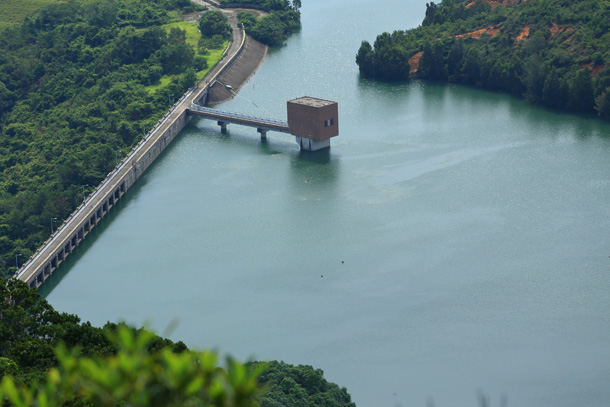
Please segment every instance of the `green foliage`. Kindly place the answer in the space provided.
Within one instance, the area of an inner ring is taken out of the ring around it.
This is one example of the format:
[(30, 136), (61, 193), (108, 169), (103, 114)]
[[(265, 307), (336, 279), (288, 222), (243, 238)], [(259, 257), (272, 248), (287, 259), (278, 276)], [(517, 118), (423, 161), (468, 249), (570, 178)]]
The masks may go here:
[(208, 54), (210, 50), (216, 50), (223, 49), (226, 39), (221, 35), (215, 35), (210, 38), (201, 37), (198, 44), (200, 54)]
[(220, 11), (208, 11), (204, 13), (200, 20), (200, 30), (203, 37), (210, 38), (214, 37), (215, 35), (219, 35), (224, 38), (230, 38), (232, 31), (232, 29), (223, 13)]
[[(363, 42), (356, 56), (356, 61), (363, 77), (385, 80), (402, 80), (412, 77), (447, 81), (483, 87), (525, 97), (531, 102), (559, 109), (588, 113), (596, 110), (600, 116), (608, 117), (606, 89), (610, 86), (604, 62), (610, 60), (610, 0), (585, 0), (574, 2), (559, 0), (517, 1), (511, 4), (492, 7), (489, 2), (464, 0), (443, 0), (440, 4), (428, 3), (422, 26), (415, 29), (380, 34), (372, 47), (367, 41)], [(404, 61), (419, 52), (423, 52), (416, 73), (410, 76), (410, 65)]]
[[(297, 32), (301, 28), (300, 19), (300, 13), (296, 7), (297, 6), (289, 7), (288, 2), (284, 2), (281, 9), (277, 5), (271, 10), (271, 14), (257, 19), (253, 14), (245, 12), (238, 12), (238, 21), (243, 24), (247, 33), (255, 39), (265, 44), (272, 46), (276, 46), (282, 44), (290, 34)], [(298, 3), (299, 8), (301, 3)]]
[[(82, 202), (82, 185), (97, 185), (115, 165), (115, 158), (121, 158), (142, 136), (142, 122), (156, 123), (168, 107), (169, 94), (179, 95), (192, 85), (197, 74), (193, 69), (206, 69), (208, 64), (204, 56), (197, 58), (193, 48), (199, 36), (196, 26), (188, 35), (175, 23), (165, 28), (172, 20), (168, 12), (180, 12), (175, 7), (188, 8), (187, 0), (73, 0), (66, 2), (53, 2), (28, 16), (20, 27), (0, 32), (0, 188), (0, 275), (3, 280), (16, 271), (16, 263), (22, 264), (49, 235), (51, 218), (58, 218), (56, 226)], [(156, 86), (162, 78), (166, 86)]]
[[(299, 407), (355, 407), (347, 390), (327, 381), (323, 376), (323, 370), (315, 369), (310, 366), (302, 365), (294, 366), (283, 362), (273, 361), (266, 364), (266, 368), (259, 378), (260, 384), (266, 389), (260, 397), (261, 407), (280, 407), (284, 406)], [(250, 363), (251, 368), (260, 368), (260, 362)]]
[(255, 26), (257, 22), (257, 18), (256, 15), (252, 14), (253, 13), (243, 11), (239, 11), (237, 14), (238, 20), (241, 24), (243, 24), (245, 30), (248, 32)]
[(146, 331), (135, 332), (126, 326), (120, 326), (115, 332), (108, 335), (112, 344), (118, 349), (116, 355), (105, 357), (84, 357), (75, 349), (70, 350), (62, 343), (55, 350), (59, 365), (51, 369), (41, 382), (26, 386), (17, 386), (12, 376), (4, 376), (0, 388), (0, 399), (10, 406), (23, 407), (34, 405), (43, 406), (60, 406), (81, 399), (91, 406), (137, 406), (164, 407), (168, 406), (249, 407), (257, 406), (256, 397), (258, 390), (257, 378), (264, 366), (252, 370), (233, 360), (228, 359), (225, 368), (217, 368), (218, 355), (212, 351), (175, 353), (168, 347), (150, 352), (150, 347), (155, 339), (154, 335)]
[(595, 99), (595, 109), (601, 117), (610, 118), (610, 86), (598, 96)]
[(237, 6), (249, 8), (257, 8), (268, 11), (281, 10), (291, 10), (298, 11), (301, 6), (301, 0), (292, 0), (291, 2), (287, 0), (250, 0), (246, 1), (234, 0), (218, 0), (217, 2), (224, 6)]
[[(60, 342), (70, 348), (78, 348), (81, 355), (111, 356), (115, 354), (117, 349), (104, 332), (115, 332), (124, 326), (108, 323), (104, 329), (93, 327), (88, 323), (80, 323), (80, 319), (75, 315), (57, 312), (46, 300), (42, 299), (36, 289), (30, 289), (26, 283), (11, 278), (6, 284), (0, 284), (0, 355), (0, 370), (13, 375), (15, 380), (20, 383), (31, 384), (43, 376), (46, 371), (58, 363), (54, 349)], [(151, 350), (167, 347), (177, 352), (185, 350), (183, 342), (174, 343), (166, 339), (154, 336), (149, 345)]]
[(0, 30), (7, 28), (14, 28), (19, 26), (23, 22), (25, 18), (31, 15), (41, 8), (54, 1), (55, 0), (2, 0), (0, 3)]

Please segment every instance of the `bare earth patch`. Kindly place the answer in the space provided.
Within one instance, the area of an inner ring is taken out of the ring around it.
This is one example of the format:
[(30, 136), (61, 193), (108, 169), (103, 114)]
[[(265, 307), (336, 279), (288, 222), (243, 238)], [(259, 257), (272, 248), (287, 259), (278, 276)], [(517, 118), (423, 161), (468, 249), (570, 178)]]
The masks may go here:
[(410, 67), (410, 75), (411, 75), (415, 74), (418, 70), (421, 57), (423, 55), (423, 51), (420, 51), (409, 58), (408, 62)]
[(578, 66), (581, 68), (583, 68), (588, 67), (591, 71), (591, 76), (593, 77), (605, 68), (605, 65), (595, 65), (595, 66), (591, 63), (587, 64), (582, 64)]
[(457, 35), (454, 37), (459, 38), (474, 38), (478, 39), (485, 33), (490, 35), (493, 37), (497, 35), (500, 31), (500, 28), (498, 28), (488, 27), (471, 32)]
[[(518, 0), (501, 0), (503, 1), (497, 0), (481, 0), (482, 2), (489, 3), (493, 9), (494, 8), (500, 6), (507, 7), (505, 6), (511, 5), (517, 3)], [(476, 2), (477, 1), (472, 1), (464, 7), (468, 8), (472, 7)], [(525, 2), (528, 0), (522, 0)]]
[(517, 37), (516, 36), (515, 42), (518, 42), (527, 39), (529, 36), (530, 31), (530, 27), (528, 26), (527, 26), (523, 28)]

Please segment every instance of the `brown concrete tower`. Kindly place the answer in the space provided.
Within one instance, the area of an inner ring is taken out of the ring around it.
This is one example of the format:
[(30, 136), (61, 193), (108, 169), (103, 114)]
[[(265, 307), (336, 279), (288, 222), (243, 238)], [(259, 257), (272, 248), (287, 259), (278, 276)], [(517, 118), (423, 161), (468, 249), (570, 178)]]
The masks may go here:
[(338, 135), (338, 106), (337, 102), (336, 102), (305, 96), (287, 102), (287, 119), (291, 135), (295, 135), (297, 142), (303, 150), (316, 151), (321, 149), (330, 147), (330, 138), (334, 137)]

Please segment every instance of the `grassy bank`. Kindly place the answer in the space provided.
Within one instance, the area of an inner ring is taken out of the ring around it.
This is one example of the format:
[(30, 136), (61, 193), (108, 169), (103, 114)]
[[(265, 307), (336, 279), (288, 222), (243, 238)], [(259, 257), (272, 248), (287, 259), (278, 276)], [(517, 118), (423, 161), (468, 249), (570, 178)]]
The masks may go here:
[[(194, 49), (197, 55), (201, 55), (198, 44), (201, 38), (201, 35), (198, 24), (192, 22), (183, 21), (179, 22), (174, 22), (164, 25), (163, 28), (169, 33), (172, 28), (178, 28), (182, 30), (186, 33), (186, 43)], [(208, 49), (204, 56), (207, 62), (207, 68), (201, 70), (196, 72), (197, 81), (201, 81), (205, 76), (220, 60), (225, 50), (228, 46), (229, 42), (225, 41), (220, 48), (214, 49)], [(177, 79), (175, 75), (164, 75), (156, 83), (146, 87), (147, 91), (152, 94), (164, 89)]]
[(30, 16), (43, 6), (53, 2), (53, 0), (2, 0), (0, 3), (0, 31), (7, 28), (11, 28), (19, 26), (23, 22), (26, 17)]

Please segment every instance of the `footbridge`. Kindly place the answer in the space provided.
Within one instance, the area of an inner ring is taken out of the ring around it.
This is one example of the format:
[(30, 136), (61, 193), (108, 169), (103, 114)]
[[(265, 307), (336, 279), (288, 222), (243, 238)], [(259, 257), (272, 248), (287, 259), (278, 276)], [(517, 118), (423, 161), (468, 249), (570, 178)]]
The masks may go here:
[(201, 106), (193, 102), (187, 110), (187, 113), (192, 116), (197, 116), (209, 119), (216, 120), (222, 131), (226, 131), (227, 124), (234, 124), (256, 128), (261, 135), (261, 138), (265, 139), (267, 131), (273, 131), (290, 134), (291, 133), (288, 121), (277, 120), (238, 113), (224, 111)]

